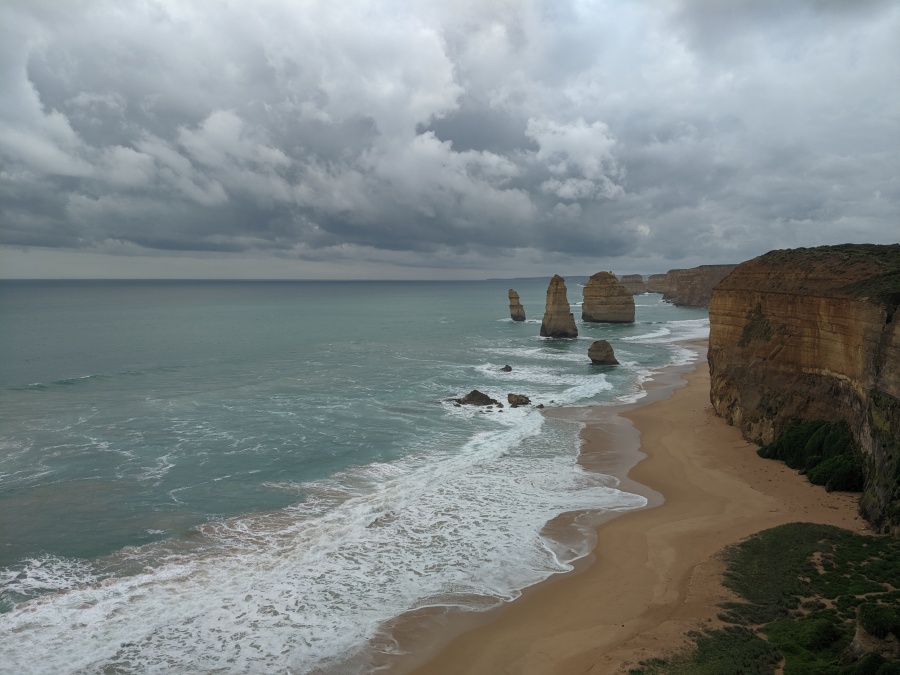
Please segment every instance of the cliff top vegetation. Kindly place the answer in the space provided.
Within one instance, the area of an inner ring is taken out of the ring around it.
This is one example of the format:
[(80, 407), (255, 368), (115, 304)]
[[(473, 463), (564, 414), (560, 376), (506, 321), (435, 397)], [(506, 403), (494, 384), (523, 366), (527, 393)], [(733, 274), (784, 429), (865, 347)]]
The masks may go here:
[(828, 290), (845, 293), (853, 297), (863, 297), (882, 302), (893, 308), (900, 306), (900, 245), (849, 244), (777, 250), (765, 254), (755, 260), (763, 266), (786, 266), (800, 273), (813, 273), (818, 283), (833, 282)]

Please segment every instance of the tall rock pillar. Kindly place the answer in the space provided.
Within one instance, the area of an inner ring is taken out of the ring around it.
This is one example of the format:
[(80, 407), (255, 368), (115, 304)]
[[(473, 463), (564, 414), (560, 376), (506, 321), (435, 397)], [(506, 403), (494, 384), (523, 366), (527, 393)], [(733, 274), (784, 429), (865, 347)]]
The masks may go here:
[(571, 338), (577, 337), (578, 333), (567, 297), (567, 290), (564, 279), (558, 275), (554, 275), (549, 284), (547, 292), (546, 308), (539, 334), (544, 337)]
[(525, 321), (526, 318), (524, 308), (521, 304), (518, 293), (514, 289), (509, 289), (508, 296), (509, 294), (509, 304), (511, 320), (520, 322)]

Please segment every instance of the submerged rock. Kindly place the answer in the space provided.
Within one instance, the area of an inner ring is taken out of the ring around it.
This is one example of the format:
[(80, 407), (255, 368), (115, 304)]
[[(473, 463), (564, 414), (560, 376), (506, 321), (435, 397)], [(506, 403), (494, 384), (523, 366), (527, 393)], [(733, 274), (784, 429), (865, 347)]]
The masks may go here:
[(598, 340), (593, 342), (588, 351), (588, 355), (593, 365), (618, 365), (619, 363), (615, 357), (614, 352), (608, 341), (604, 340)]
[(526, 318), (524, 308), (521, 304), (518, 293), (514, 289), (509, 289), (508, 293), (509, 299), (509, 304), (511, 320), (520, 322), (525, 321)]
[(510, 372), (513, 370), (511, 366), (507, 364), (508, 365), (504, 365), (500, 370), (503, 372)]
[(598, 272), (590, 277), (583, 290), (582, 321), (591, 322), (634, 323), (635, 307), (632, 293), (627, 290), (611, 272)]
[(567, 291), (564, 278), (554, 275), (548, 286), (545, 312), (539, 334), (544, 337), (567, 338), (577, 337), (578, 333), (567, 297)]

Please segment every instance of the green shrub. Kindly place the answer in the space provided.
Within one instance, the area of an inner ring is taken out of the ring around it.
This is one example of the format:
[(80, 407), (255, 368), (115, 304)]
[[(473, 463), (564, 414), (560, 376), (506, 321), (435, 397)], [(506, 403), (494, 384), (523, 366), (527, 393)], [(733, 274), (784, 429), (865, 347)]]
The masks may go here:
[(839, 423), (830, 425), (830, 430), (824, 440), (822, 447), (824, 457), (828, 458), (848, 453), (856, 448), (848, 426), (844, 423)]
[(836, 642), (842, 637), (842, 633), (838, 627), (833, 623), (823, 618), (819, 619), (810, 619), (797, 621), (798, 629), (796, 634), (797, 642), (803, 647), (812, 651), (826, 651)]
[(824, 485), (830, 491), (834, 490), (843, 491), (862, 491), (864, 484), (862, 457), (854, 450), (850, 455), (835, 456), (823, 461), (809, 470), (807, 476), (810, 482), (817, 485)]
[(773, 442), (760, 448), (757, 452), (760, 457), (782, 460), (791, 468), (806, 472), (811, 483), (826, 486), (828, 490), (862, 491), (865, 484), (863, 461), (846, 423), (817, 420), (795, 423), (785, 428)]
[(877, 603), (865, 603), (859, 607), (859, 621), (863, 628), (870, 634), (880, 639), (884, 639), (892, 632), (897, 632), (900, 628), (900, 621), (895, 610), (885, 605)]
[(869, 653), (859, 660), (854, 666), (851, 671), (852, 675), (878, 675), (879, 671), (886, 661), (880, 654), (874, 653)]

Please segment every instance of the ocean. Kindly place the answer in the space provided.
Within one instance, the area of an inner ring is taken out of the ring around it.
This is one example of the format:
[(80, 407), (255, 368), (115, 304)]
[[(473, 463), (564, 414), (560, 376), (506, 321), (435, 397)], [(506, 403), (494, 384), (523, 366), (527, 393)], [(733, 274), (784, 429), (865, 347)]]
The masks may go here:
[[(594, 545), (589, 528), (575, 526), (564, 538), (550, 539), (543, 527), (563, 512), (600, 514), (642, 507), (645, 498), (619, 490), (614, 477), (588, 472), (577, 463), (581, 424), (524, 407), (486, 411), (450, 401), (476, 388), (505, 403), (508, 392), (524, 394), (548, 408), (638, 402), (652, 374), (695, 358), (680, 342), (708, 337), (708, 311), (670, 306), (657, 294), (637, 295), (634, 325), (582, 324), (576, 340), (549, 340), (538, 337), (548, 279), (473, 282), (414, 282), (0, 281), (0, 673), (364, 673), (397, 648), (388, 628), (397, 616), (421, 608), (487, 609), (518, 597), (526, 587), (569, 569)], [(612, 342), (620, 367), (594, 367), (586, 356), (590, 343), (601, 338)], [(507, 289), (518, 290), (529, 320), (519, 324), (509, 319)], [(578, 320), (581, 287), (568, 278), (569, 297)]]

